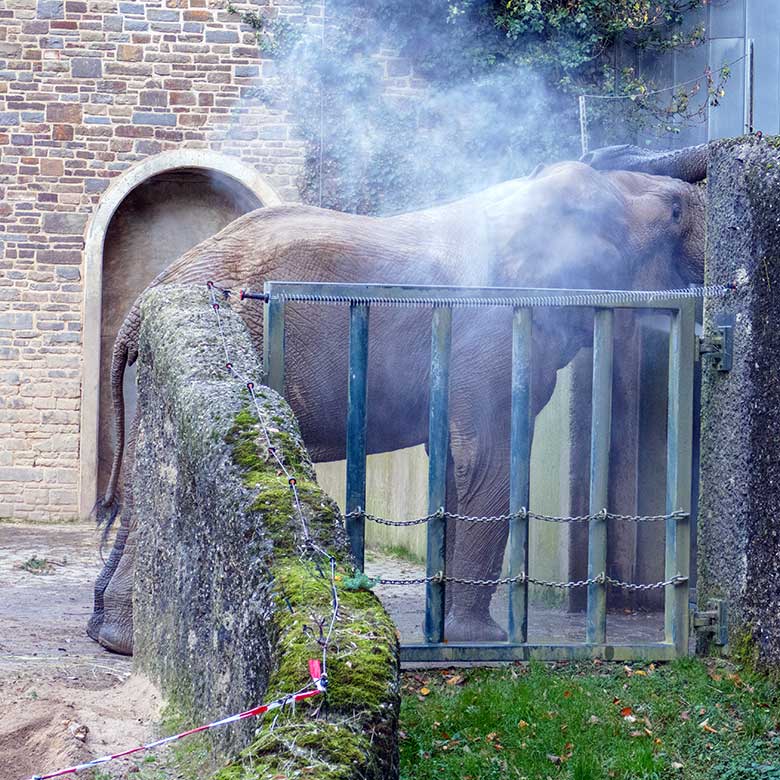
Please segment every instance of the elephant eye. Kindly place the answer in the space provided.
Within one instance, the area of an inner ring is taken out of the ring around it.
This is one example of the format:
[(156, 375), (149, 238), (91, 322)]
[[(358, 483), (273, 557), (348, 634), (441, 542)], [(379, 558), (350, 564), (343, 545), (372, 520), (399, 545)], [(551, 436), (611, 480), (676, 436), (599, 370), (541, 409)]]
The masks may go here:
[(672, 207), (672, 218), (675, 223), (679, 222), (681, 218), (682, 214), (682, 207), (679, 201), (674, 201)]

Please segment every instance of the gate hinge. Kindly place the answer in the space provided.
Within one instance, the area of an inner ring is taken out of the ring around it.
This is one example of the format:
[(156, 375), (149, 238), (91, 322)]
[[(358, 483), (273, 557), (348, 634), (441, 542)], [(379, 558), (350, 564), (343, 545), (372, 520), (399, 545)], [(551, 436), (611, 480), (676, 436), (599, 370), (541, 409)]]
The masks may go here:
[(716, 370), (726, 372), (732, 369), (733, 346), (733, 336), (735, 319), (733, 314), (721, 314), (715, 318), (715, 332), (708, 338), (699, 338), (699, 355), (711, 359)]
[(693, 631), (700, 634), (711, 634), (714, 644), (721, 646), (728, 644), (727, 602), (721, 599), (708, 600), (706, 611), (693, 611), (692, 617)]

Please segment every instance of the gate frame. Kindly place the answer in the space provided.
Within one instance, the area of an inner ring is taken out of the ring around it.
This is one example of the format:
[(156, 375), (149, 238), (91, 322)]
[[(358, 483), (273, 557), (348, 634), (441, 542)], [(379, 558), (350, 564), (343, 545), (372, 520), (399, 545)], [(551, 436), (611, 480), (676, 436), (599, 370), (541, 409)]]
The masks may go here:
[[(584, 643), (527, 643), (528, 582), (515, 581), (509, 585), (508, 638), (504, 643), (449, 643), (444, 640), (444, 581), (426, 583), (425, 643), (401, 644), (401, 661), (430, 662), (603, 659), (608, 660), (668, 660), (688, 654), (692, 428), (695, 349), (695, 300), (691, 297), (665, 297), (671, 291), (639, 294), (628, 291), (289, 282), (267, 281), (262, 295), (244, 295), (264, 299), (263, 366), (267, 384), (284, 396), (285, 300), (349, 304), (350, 320), (346, 462), (347, 532), (358, 567), (363, 570), (365, 508), (368, 327), (370, 306), (374, 304), (431, 306), (432, 310), (429, 428), (429, 514), (434, 515), (444, 506), (449, 419), (448, 412), (452, 308), (480, 298), (486, 305), (513, 306), (510, 480), (509, 578), (528, 571), (528, 518), (520, 513), (529, 504), (531, 436), (530, 400), (533, 309), (548, 306), (594, 309), (593, 399), (591, 429), (590, 515), (606, 511), (610, 438), (614, 308), (662, 310), (670, 313), (667, 436), (666, 515), (665, 542), (665, 580), (680, 577), (685, 580), (665, 586), (663, 642), (609, 644), (606, 632), (606, 582), (589, 584)], [(443, 515), (428, 522), (426, 573), (431, 578), (445, 569), (445, 519)], [(589, 523), (588, 579), (606, 571), (607, 522), (599, 518)], [(515, 305), (513, 301), (530, 298), (542, 300), (528, 305)], [(605, 302), (592, 302), (601, 295)]]

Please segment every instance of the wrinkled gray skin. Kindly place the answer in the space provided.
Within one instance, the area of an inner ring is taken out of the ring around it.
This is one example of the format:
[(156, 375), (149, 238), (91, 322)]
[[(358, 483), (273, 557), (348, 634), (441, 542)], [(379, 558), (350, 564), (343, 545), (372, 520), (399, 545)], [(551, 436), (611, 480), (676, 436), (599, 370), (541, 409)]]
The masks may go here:
[[(262, 209), (243, 216), (175, 261), (152, 284), (213, 282), (224, 287), (261, 289), (264, 280), (589, 288), (664, 289), (702, 282), (705, 217), (703, 195), (697, 187), (681, 180), (638, 172), (643, 166), (658, 175), (667, 169), (693, 182), (704, 175), (697, 150), (656, 157), (629, 146), (591, 152), (587, 163), (564, 162), (539, 169), (528, 178), (509, 181), (467, 198), (429, 210), (382, 218), (352, 215), (300, 205)], [(508, 512), (509, 419), (511, 310), (454, 310), (450, 438), (453, 464), (448, 508), (464, 515), (493, 515)], [(305, 441), (315, 462), (339, 459), (345, 456), (345, 438), (348, 318), (346, 307), (287, 305), (287, 398), (298, 417)], [(370, 323), (368, 410), (368, 452), (380, 452), (411, 446), (427, 440), (427, 397), (431, 315), (429, 310), (373, 308)], [(108, 561), (96, 583), (94, 613), (87, 629), (90, 636), (114, 652), (132, 653), (133, 512), (130, 480), (125, 479), (120, 531)], [(534, 315), (532, 410), (534, 418), (553, 393), (556, 375), (591, 338), (592, 316), (587, 310), (537, 310)], [(506, 539), (505, 524), (460, 525), (448, 539), (449, 571), (459, 577), (495, 577), (500, 570)], [(114, 348), (111, 374), (117, 445), (112, 478), (98, 510), (99, 519), (110, 520), (116, 515), (124, 442), (122, 384), (124, 369), (136, 359), (140, 315), (137, 302), (121, 327)], [(506, 635), (488, 616), (492, 589), (459, 587), (449, 599), (445, 637), (450, 641), (502, 640)], [(236, 304), (257, 345), (263, 340), (260, 303)], [(132, 461), (134, 435), (128, 435), (125, 463)]]

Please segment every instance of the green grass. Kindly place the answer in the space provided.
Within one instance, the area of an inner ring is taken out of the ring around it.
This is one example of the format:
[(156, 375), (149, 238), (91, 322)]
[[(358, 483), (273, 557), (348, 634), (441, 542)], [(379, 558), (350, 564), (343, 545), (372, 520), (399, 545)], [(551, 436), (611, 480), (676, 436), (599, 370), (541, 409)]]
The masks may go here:
[(467, 670), (405, 674), (401, 718), (401, 780), (559, 780), (650, 780), (672, 778), (691, 780), (780, 780), (780, 692), (774, 683), (721, 661), (682, 660), (666, 665), (559, 664), (554, 667), (536, 664), (499, 670)]

